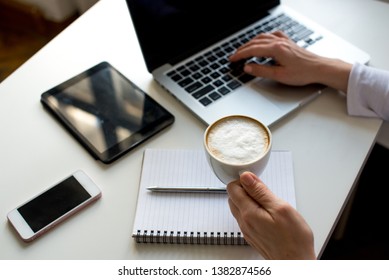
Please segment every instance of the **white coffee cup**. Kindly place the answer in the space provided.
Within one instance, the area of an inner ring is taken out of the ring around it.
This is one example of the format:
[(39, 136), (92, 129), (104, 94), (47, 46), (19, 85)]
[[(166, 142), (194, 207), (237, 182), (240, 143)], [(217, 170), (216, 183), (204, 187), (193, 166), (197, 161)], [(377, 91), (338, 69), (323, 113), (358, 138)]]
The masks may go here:
[(222, 118), (209, 125), (204, 134), (204, 145), (206, 152), (206, 157), (208, 162), (215, 174), (223, 183), (227, 184), (232, 181), (238, 179), (241, 173), (245, 171), (250, 171), (258, 176), (262, 174), (267, 165), (271, 153), (272, 139), (272, 134), (268, 127), (258, 120), (248, 116), (240, 115), (230, 115)]

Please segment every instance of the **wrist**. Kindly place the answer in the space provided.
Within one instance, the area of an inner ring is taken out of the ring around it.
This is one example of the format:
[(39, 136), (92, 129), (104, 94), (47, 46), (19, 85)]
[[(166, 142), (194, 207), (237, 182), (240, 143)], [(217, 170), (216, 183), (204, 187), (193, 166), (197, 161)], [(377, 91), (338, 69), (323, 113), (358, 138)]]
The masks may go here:
[(317, 73), (317, 81), (320, 83), (333, 88), (341, 91), (347, 94), (348, 81), (350, 73), (353, 65), (338, 59), (328, 58), (324, 58), (324, 57), (319, 59), (318, 65), (316, 73)]

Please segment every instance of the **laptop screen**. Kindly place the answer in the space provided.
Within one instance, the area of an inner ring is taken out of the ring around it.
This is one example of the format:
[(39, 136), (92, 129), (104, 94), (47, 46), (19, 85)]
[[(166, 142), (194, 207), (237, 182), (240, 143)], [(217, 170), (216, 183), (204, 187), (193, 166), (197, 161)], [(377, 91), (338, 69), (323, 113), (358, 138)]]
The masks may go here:
[(151, 72), (158, 67), (166, 63), (174, 64), (209, 45), (237, 31), (243, 27), (267, 15), (267, 11), (280, 3), (280, 0), (241, 0), (237, 1), (225, 0), (126, 0), (136, 33), (141, 47), (148, 71)]

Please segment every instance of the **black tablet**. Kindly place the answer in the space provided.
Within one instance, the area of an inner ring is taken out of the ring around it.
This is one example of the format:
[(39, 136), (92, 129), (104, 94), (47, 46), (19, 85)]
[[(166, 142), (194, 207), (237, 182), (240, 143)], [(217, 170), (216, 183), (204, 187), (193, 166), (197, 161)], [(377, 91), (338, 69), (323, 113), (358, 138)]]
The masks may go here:
[(102, 62), (42, 94), (41, 102), (88, 151), (91, 155), (105, 163), (110, 163), (174, 122), (174, 116), (107, 62)]

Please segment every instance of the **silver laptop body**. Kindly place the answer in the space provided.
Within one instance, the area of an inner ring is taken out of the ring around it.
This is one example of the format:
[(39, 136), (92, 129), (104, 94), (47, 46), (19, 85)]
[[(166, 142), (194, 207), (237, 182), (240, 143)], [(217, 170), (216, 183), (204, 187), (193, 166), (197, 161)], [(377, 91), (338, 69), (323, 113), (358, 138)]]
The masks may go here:
[[(237, 1), (211, 1), (199, 0), (195, 1), (163, 0), (127, 0), (128, 6), (148, 70), (159, 84), (175, 97), (200, 119), (208, 125), (224, 115), (240, 114), (252, 116), (270, 126), (290, 113), (319, 95), (323, 86), (313, 85), (302, 87), (287, 86), (270, 80), (248, 76), (240, 71), (244, 62), (233, 65), (227, 61), (230, 54), (240, 45), (246, 42), (260, 32), (271, 32), (277, 30), (283, 30), (298, 44), (317, 54), (341, 59), (351, 63), (358, 62), (365, 64), (371, 59), (368, 54), (298, 13), (280, 4), (278, 0), (265, 0), (259, 1), (239, 0), (240, 8), (236, 7)], [(252, 58), (256, 63), (273, 63), (273, 61), (263, 58)]]

